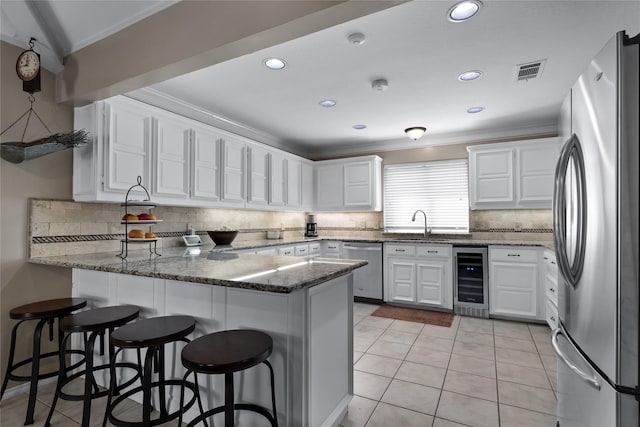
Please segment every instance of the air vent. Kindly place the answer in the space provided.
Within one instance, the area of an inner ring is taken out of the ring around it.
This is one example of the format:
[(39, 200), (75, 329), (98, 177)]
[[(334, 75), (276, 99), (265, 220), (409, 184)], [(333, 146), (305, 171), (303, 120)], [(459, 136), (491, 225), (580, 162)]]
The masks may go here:
[(546, 60), (540, 60), (528, 63), (522, 64), (517, 65), (516, 70), (515, 81), (521, 81), (539, 77), (543, 70)]

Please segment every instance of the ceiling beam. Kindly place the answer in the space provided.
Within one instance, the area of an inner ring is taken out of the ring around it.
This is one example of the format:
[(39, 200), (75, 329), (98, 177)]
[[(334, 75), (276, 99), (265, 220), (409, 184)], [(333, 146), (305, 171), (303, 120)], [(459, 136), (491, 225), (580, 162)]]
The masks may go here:
[(184, 1), (171, 6), (112, 35), (65, 57), (65, 69), (56, 77), (56, 101), (67, 105), (78, 106), (97, 100), (138, 89), (302, 36), (400, 4), (406, 1), (261, 1)]
[[(29, 40), (33, 38), (37, 39), (33, 50), (40, 54), (42, 67), (55, 74), (60, 72), (63, 68), (62, 58), (63, 56), (56, 39), (51, 32), (51, 28), (46, 23), (49, 18), (44, 18), (36, 2), (8, 1), (2, 1), (2, 26), (2, 39), (10, 43), (25, 49), (29, 49)], [(30, 29), (28, 34), (26, 29)]]

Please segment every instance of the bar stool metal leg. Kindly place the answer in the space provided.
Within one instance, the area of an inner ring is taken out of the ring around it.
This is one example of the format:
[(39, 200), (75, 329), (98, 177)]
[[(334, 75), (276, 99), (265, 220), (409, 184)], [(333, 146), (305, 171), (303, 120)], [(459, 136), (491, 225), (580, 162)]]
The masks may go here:
[(35, 330), (33, 340), (33, 355), (32, 362), (30, 391), (29, 395), (25, 425), (34, 424), (34, 413), (37, 394), (37, 386), (39, 373), (40, 359), (40, 342), (42, 330), (48, 319), (43, 319), (38, 322)]
[(10, 349), (5, 376), (0, 393), (0, 400), (5, 392), (7, 387), (10, 375), (11, 367), (12, 369), (15, 353), (15, 347), (17, 331), (18, 326), (24, 322), (20, 320), (13, 328), (11, 334)]

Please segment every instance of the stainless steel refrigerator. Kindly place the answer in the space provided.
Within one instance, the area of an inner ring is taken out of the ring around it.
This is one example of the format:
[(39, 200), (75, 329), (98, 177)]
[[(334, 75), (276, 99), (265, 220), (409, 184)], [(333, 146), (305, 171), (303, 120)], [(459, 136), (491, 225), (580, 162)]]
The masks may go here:
[(563, 427), (636, 427), (640, 426), (639, 333), (640, 329), (639, 300), (638, 194), (639, 132), (639, 36), (631, 38), (621, 31), (603, 47), (574, 85), (562, 108), (561, 130), (566, 139), (556, 170), (553, 216), (554, 220), (554, 241), (560, 275), (558, 302), (559, 328), (552, 333), (552, 343), (558, 355), (558, 426)]

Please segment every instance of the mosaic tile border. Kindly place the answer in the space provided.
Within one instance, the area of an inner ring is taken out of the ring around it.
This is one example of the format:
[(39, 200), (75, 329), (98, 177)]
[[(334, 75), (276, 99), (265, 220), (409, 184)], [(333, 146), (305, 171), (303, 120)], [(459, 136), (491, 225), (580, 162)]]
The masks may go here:
[[(82, 235), (50, 236), (34, 236), (31, 240), (32, 244), (62, 243), (77, 242), (107, 241), (123, 239), (125, 237), (124, 233), (116, 233), (114, 234), (104, 234)], [(178, 231), (176, 232), (155, 232), (158, 238), (163, 238), (180, 237), (186, 234), (182, 231)], [(243, 230), (237, 230), (241, 233), (257, 233), (277, 230), (275, 229), (247, 229)], [(303, 231), (303, 228), (285, 228), (284, 231)], [(206, 236), (208, 232), (204, 231), (197, 231), (196, 235)]]

